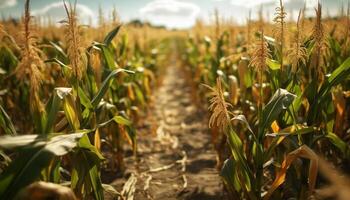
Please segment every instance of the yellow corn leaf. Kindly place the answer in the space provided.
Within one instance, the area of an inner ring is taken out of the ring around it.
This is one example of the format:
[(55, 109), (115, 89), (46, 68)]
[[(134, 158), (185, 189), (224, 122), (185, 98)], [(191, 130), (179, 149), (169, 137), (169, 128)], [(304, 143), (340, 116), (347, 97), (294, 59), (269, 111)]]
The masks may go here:
[[(278, 131), (277, 133), (281, 134), (282, 133), (297, 133), (295, 132), (301, 129), (308, 128), (300, 124), (296, 124), (298, 125), (293, 125)], [(281, 135), (283, 136), (280, 136), (277, 142), (277, 145), (281, 143), (287, 136), (285, 135)]]
[(245, 91), (246, 88), (244, 80), (245, 80), (245, 78), (248, 68), (249, 62), (245, 59), (244, 61), (243, 59), (239, 61), (238, 68), (238, 72), (240, 83), (240, 88), (242, 92)]
[(290, 152), (284, 160), (282, 164), (281, 168), (277, 174), (275, 179), (271, 186), (271, 187), (266, 194), (263, 199), (266, 200), (270, 199), (270, 198), (272, 194), (285, 180), (286, 174), (288, 169), (295, 159), (300, 157), (310, 159), (310, 163), (308, 180), (309, 188), (310, 191), (314, 191), (316, 180), (318, 169), (318, 157), (315, 153), (315, 152), (305, 145), (304, 145), (292, 152)]
[(76, 111), (75, 104), (74, 100), (72, 96), (67, 96), (64, 100), (63, 106), (64, 112), (68, 121), (71, 125), (74, 130), (79, 130), (80, 126), (80, 123), (79, 118)]
[(255, 86), (253, 86), (252, 89), (252, 95), (254, 100), (255, 98), (255, 100), (258, 105), (262, 102), (261, 101), (259, 93), (259, 89)]
[(100, 136), (99, 129), (96, 129), (94, 137), (94, 145), (99, 151), (101, 148), (101, 140)]
[(277, 122), (278, 121), (274, 121), (271, 125), (271, 127), (274, 133), (276, 133), (280, 131), (280, 128)]
[(146, 69), (144, 69), (144, 73), (146, 76), (146, 77), (150, 79), (150, 82), (152, 82), (156, 80), (154, 73), (150, 70)]
[(128, 90), (128, 96), (131, 100), (135, 100), (135, 95), (131, 84), (128, 84), (127, 88)]
[(336, 114), (335, 121), (336, 121), (334, 129), (335, 134), (336, 134), (341, 137), (343, 135), (343, 131), (342, 128), (345, 115), (346, 105), (346, 101), (343, 95), (343, 93), (341, 89), (337, 89), (332, 93), (332, 97), (334, 105), (336, 109)]
[(151, 90), (149, 82), (150, 82), (148, 77), (145, 77), (143, 81), (146, 92), (149, 97), (151, 94)]
[(230, 95), (230, 97), (232, 105), (236, 105), (238, 103), (239, 99), (239, 92), (238, 87), (239, 89), (237, 78), (235, 76), (231, 75), (232, 76), (229, 76)]
[(132, 146), (133, 146), (133, 142), (132, 139), (131, 139), (126, 131), (124, 126), (120, 125), (118, 125), (119, 132), (122, 134), (125, 139), (127, 139), (128, 143)]

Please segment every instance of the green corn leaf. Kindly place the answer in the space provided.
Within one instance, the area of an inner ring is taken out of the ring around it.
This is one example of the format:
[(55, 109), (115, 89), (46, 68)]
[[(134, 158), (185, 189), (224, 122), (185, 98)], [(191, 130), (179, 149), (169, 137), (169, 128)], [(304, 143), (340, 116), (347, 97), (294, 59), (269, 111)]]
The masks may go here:
[(133, 72), (128, 70), (120, 69), (115, 69), (117, 70), (113, 70), (103, 82), (101, 87), (100, 89), (94, 98), (92, 99), (91, 103), (94, 108), (96, 108), (109, 88), (111, 83), (112, 78), (118, 74), (122, 72), (133, 73), (135, 72)]
[(118, 26), (114, 28), (111, 32), (110, 31), (104, 39), (104, 44), (108, 46), (112, 41), (116, 35), (117, 35), (120, 30), (120, 29), (122, 26), (123, 25), (118, 25)]
[(93, 145), (91, 143), (87, 135), (84, 135), (79, 141), (79, 147), (86, 149), (87, 149), (96, 155), (98, 160), (104, 160), (104, 158), (97, 148)]
[(60, 174), (61, 160), (59, 158), (55, 158), (53, 162), (52, 161), (52, 165), (51, 169), (47, 169), (49, 170), (49, 174), (48, 174), (49, 176), (47, 181), (59, 184), (61, 179)]
[[(295, 85), (293, 89), (294, 92), (297, 97), (296, 97), (291, 106), (292, 106), (292, 111), (293, 109), (297, 114), (302, 105), (303, 95), (302, 90), (299, 85)], [(288, 123), (286, 124), (291, 124), (293, 123), (293, 119), (289, 113), (285, 113), (284, 118), (284, 120)]]
[(119, 46), (119, 57), (125, 57), (127, 53), (127, 48), (129, 44), (128, 41), (128, 36), (129, 35), (125, 34), (123, 36), (122, 34), (121, 41), (121, 42)]
[(21, 152), (18, 156), (18, 158), (13, 161), (2, 173), (0, 177), (0, 199), (13, 199), (15, 195), (19, 192), (19, 190), (30, 184), (39, 178), (42, 170), (48, 166), (52, 158), (53, 154), (47, 151), (41, 151), (39, 147), (25, 151)]
[(11, 119), (1, 105), (0, 106), (0, 126), (2, 127), (6, 134), (13, 135), (17, 135), (16, 129), (15, 128), (13, 124)]
[(4, 136), (0, 137), (2, 138), (0, 142), (0, 149), (10, 150), (14, 150), (32, 145), (32, 146), (37, 145), (42, 145), (42, 141), (44, 141), (44, 139), (38, 135), (21, 135), (17, 136)]
[(114, 122), (118, 124), (127, 126), (131, 127), (132, 126), (132, 122), (126, 118), (120, 115), (116, 115), (118, 116), (115, 116), (111, 119), (105, 122), (101, 123), (97, 126), (97, 128), (101, 128), (106, 126), (112, 122)]
[(99, 172), (99, 168), (98, 170), (97, 166), (92, 167), (94, 168), (89, 169), (89, 176), (95, 199), (98, 200), (103, 200), (104, 198), (102, 183)]
[(119, 115), (114, 117), (113, 116), (113, 120), (117, 123), (122, 125), (131, 126), (132, 124), (132, 122), (124, 117)]
[(86, 132), (80, 132), (82, 133), (77, 133), (55, 136), (49, 139), (45, 139), (36, 135), (10, 136), (3, 136), (0, 140), (0, 149), (13, 150), (18, 149), (19, 154), (16, 158), (4, 171), (0, 176), (0, 199), (7, 199), (11, 197), (13, 198), (18, 191), (36, 180), (40, 177), (42, 170), (48, 166), (52, 159), (56, 156), (63, 156), (69, 152), (78, 145), (78, 140), (86, 134)]
[(45, 63), (55, 63), (59, 65), (62, 69), (62, 71), (65, 77), (70, 77), (70, 76), (72, 72), (72, 68), (69, 66), (65, 64), (56, 58), (54, 58), (52, 59), (46, 60)]
[(289, 138), (289, 136), (292, 136), (301, 135), (313, 133), (317, 130), (319, 130), (315, 127), (310, 127), (299, 124), (296, 124), (283, 129), (284, 130), (280, 130), (278, 133), (266, 134), (266, 136), (273, 137), (273, 139), (267, 150), (264, 153), (264, 162), (268, 161), (271, 157), (276, 147), (284, 140)]
[(137, 100), (139, 101), (142, 106), (144, 106), (146, 104), (144, 95), (142, 91), (139, 86), (135, 83), (131, 85), (133, 86), (136, 96)]
[(67, 55), (62, 48), (58, 45), (51, 41), (49, 43), (53, 46), (57, 53), (58, 51), (59, 55), (63, 57), (64, 59), (65, 57), (65, 61), (68, 61), (68, 56)]
[(271, 70), (277, 70), (281, 68), (281, 65), (282, 64), (278, 63), (278, 61), (270, 59), (268, 59), (267, 58), (266, 63)]
[(247, 160), (243, 151), (243, 144), (241, 140), (235, 131), (231, 128), (229, 128), (228, 137), (228, 142), (230, 146), (233, 157), (239, 168), (243, 173), (243, 176), (241, 182), (244, 183), (244, 189), (247, 191), (251, 191), (251, 182), (253, 175), (253, 174), (250, 168), (249, 168)]
[(56, 93), (59, 98), (63, 101), (63, 109), (66, 117), (69, 123), (73, 130), (78, 130), (80, 127), (80, 123), (79, 118), (77, 114), (78, 113), (75, 107), (75, 103), (74, 98), (72, 94), (72, 88), (68, 88), (60, 87), (61, 88), (56, 88)]
[(106, 64), (108, 69), (112, 70), (116, 70), (114, 69), (119, 68), (115, 60), (110, 48), (105, 44), (99, 43), (94, 43), (94, 45), (90, 48), (96, 48), (101, 50), (105, 63)]
[(102, 184), (98, 170), (101, 162), (104, 158), (96, 148), (96, 147), (91, 144), (89, 139), (86, 134), (79, 142), (79, 147), (80, 147), (78, 151), (74, 153), (73, 158), (73, 166), (71, 182), (71, 186), (75, 191), (80, 192), (84, 187), (87, 194), (91, 188), (93, 192), (94, 198), (98, 200), (102, 200), (104, 198)]
[(132, 144), (131, 143), (134, 153), (136, 153), (137, 147), (136, 132), (135, 128), (132, 126), (128, 126), (126, 127), (125, 127), (127, 132), (127, 136), (129, 140), (130, 140)]
[(314, 122), (320, 112), (319, 110), (321, 105), (323, 104), (325, 100), (330, 94), (331, 89), (338, 84), (350, 76), (350, 58), (348, 58), (336, 69), (335, 69), (322, 85), (317, 95), (314, 95), (318, 98), (314, 98), (311, 105), (310, 110), (308, 117), (308, 123), (310, 123)]
[(350, 156), (350, 146), (336, 135), (336, 134), (330, 132), (326, 135), (326, 139), (327, 137), (331, 143), (335, 146), (341, 151), (345, 158), (349, 158)]
[(236, 162), (232, 159), (230, 158), (226, 160), (225, 161), (221, 170), (220, 175), (221, 176), (223, 177), (225, 184), (229, 186), (229, 188), (235, 188), (236, 191), (241, 191), (241, 185), (239, 179), (237, 175), (237, 169), (235, 163)]
[(8, 73), (15, 69), (16, 65), (17, 67), (18, 60), (17, 58), (11, 49), (4, 45), (2, 45), (0, 49), (0, 68), (2, 69), (7, 73)]
[(86, 95), (84, 91), (83, 91), (81, 87), (80, 86), (78, 90), (78, 94), (80, 101), (80, 102), (84, 107), (89, 109), (93, 109), (93, 107), (89, 99)]
[(51, 59), (45, 60), (45, 63), (55, 63), (62, 67), (63, 68), (71, 69), (72, 68), (62, 62), (56, 58)]
[(278, 89), (263, 109), (262, 113), (262, 117), (259, 121), (259, 135), (258, 140), (259, 138), (260, 142), (264, 135), (265, 129), (269, 127), (272, 123), (274, 121), (278, 118), (282, 111), (287, 109), (292, 103), (296, 96), (293, 94), (284, 89)]
[(86, 95), (84, 91), (83, 91), (81, 87), (79, 87), (78, 90), (78, 94), (80, 102), (85, 108), (82, 114), (83, 119), (88, 119), (90, 115), (92, 110), (93, 110), (93, 107), (90, 100)]
[(71, 134), (58, 135), (48, 138), (47, 139), (38, 135), (30, 135), (8, 136), (4, 136), (0, 137), (1, 138), (0, 145), (0, 149), (9, 150), (15, 150), (28, 149), (32, 148), (41, 147), (45, 150), (57, 156), (61, 156), (65, 154), (76, 146), (77, 140), (81, 138), (85, 134), (89, 132), (89, 130), (85, 130), (87, 131), (83, 131)]
[(47, 118), (43, 134), (47, 134), (51, 132), (53, 127), (56, 116), (60, 108), (61, 104), (61, 103), (67, 95), (69, 95), (72, 90), (71, 88), (58, 87), (53, 90), (55, 91), (48, 103), (46, 107), (47, 114)]
[(257, 143), (256, 137), (249, 123), (244, 115), (238, 115), (236, 116), (230, 120), (233, 121), (238, 121), (242, 123), (246, 126), (248, 130), (255, 140)]
[(332, 73), (327, 80), (327, 81), (324, 85), (320, 90), (320, 94), (323, 95), (328, 92), (331, 88), (332, 87), (338, 84), (342, 81), (350, 76), (350, 58), (348, 58), (335, 70)]
[(107, 47), (103, 45), (101, 47), (103, 56), (107, 65), (108, 69), (112, 70), (116, 70), (114, 69), (119, 68), (117, 64), (114, 59), (113, 55), (110, 49)]
[(332, 87), (338, 84), (350, 76), (350, 58), (348, 58), (335, 70), (331, 73), (331, 75), (327, 78), (325, 83), (322, 86), (319, 93), (321, 98), (320, 99), (321, 102), (322, 98), (327, 94), (328, 94)]

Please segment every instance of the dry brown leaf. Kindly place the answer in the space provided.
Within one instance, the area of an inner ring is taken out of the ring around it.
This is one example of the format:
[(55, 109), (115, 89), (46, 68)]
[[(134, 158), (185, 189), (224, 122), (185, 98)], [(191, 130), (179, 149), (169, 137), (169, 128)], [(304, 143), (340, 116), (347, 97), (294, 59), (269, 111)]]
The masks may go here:
[(295, 159), (300, 157), (310, 159), (309, 175), (308, 180), (309, 188), (310, 192), (313, 192), (315, 187), (316, 180), (318, 169), (318, 157), (315, 153), (315, 152), (305, 145), (304, 145), (299, 148), (289, 153), (283, 162), (281, 168), (277, 174), (275, 179), (271, 186), (271, 187), (266, 194), (263, 199), (266, 200), (270, 199), (271, 196), (274, 191), (285, 181), (286, 175), (288, 169)]
[(337, 89), (333, 91), (332, 94), (333, 103), (336, 109), (336, 114), (334, 128), (334, 132), (340, 137), (342, 137), (343, 133), (343, 132), (342, 128), (345, 115), (346, 105), (346, 101), (343, 95), (343, 93), (341, 89)]

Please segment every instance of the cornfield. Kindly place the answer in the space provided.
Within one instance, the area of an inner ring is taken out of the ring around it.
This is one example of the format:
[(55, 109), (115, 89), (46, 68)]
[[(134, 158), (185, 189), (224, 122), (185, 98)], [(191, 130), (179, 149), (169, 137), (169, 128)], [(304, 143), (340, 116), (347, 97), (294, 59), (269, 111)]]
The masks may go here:
[(215, 10), (212, 24), (198, 19), (192, 28), (181, 30), (172, 30), (146, 23), (122, 23), (116, 10), (112, 11), (110, 20), (103, 19), (101, 7), (97, 25), (84, 26), (78, 16), (77, 2), (62, 2), (66, 17), (58, 23), (41, 24), (39, 19), (31, 14), (31, 0), (25, 0), (21, 19), (4, 19), (0, 21), (0, 199), (60, 199), (64, 200), (87, 199), (118, 199), (122, 200), (145, 199), (246, 199), (253, 200), (284, 199), (349, 199), (350, 181), (350, 73), (350, 7), (344, 8), (334, 17), (326, 16), (321, 2), (316, 5), (312, 17), (308, 17), (305, 7), (300, 10), (296, 19), (290, 20), (283, 0), (279, 0), (272, 21), (263, 16), (263, 7), (257, 14), (257, 19), (252, 19), (250, 13), (244, 25), (237, 24), (220, 16), (220, 10)]

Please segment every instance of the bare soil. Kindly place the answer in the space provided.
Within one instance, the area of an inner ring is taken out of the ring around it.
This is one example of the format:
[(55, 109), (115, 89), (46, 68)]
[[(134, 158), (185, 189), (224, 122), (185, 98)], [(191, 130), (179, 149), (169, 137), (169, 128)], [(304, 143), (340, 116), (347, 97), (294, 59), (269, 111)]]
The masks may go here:
[(157, 89), (153, 95), (152, 105), (148, 112), (148, 116), (143, 120), (147, 125), (138, 129), (138, 152), (136, 158), (131, 155), (125, 158), (127, 168), (126, 177), (117, 179), (111, 183), (118, 191), (122, 191), (124, 186), (124, 193), (136, 200), (151, 199), (161, 200), (180, 199), (205, 200), (228, 199), (224, 190), (223, 184), (215, 167), (216, 163), (215, 154), (210, 139), (210, 134), (207, 128), (207, 118), (206, 111), (199, 108), (192, 102), (191, 93), (191, 89), (183, 71), (180, 67), (174, 65), (169, 67), (163, 77), (162, 83)]

